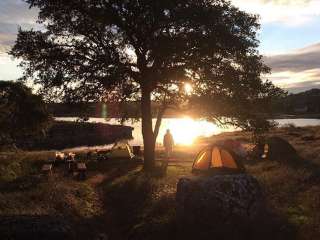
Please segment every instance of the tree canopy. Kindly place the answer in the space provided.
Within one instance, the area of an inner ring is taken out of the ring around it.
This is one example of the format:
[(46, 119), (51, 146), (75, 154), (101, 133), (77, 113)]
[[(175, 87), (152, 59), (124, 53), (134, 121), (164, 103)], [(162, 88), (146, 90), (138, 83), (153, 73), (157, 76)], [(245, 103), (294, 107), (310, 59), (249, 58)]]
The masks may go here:
[[(227, 119), (232, 123), (247, 128), (254, 119), (263, 116), (270, 110), (269, 105), (273, 98), (281, 96), (283, 92), (267, 81), (263, 81), (261, 75), (269, 72), (269, 68), (265, 66), (257, 49), (259, 42), (255, 34), (259, 28), (258, 17), (239, 10), (226, 0), (56, 0), (25, 0), (33, 7), (39, 8), (39, 20), (46, 28), (42, 31), (29, 31), (19, 30), (18, 39), (10, 54), (23, 60), (21, 64), (25, 70), (24, 79), (31, 78), (42, 86), (42, 92), (47, 94), (51, 99), (58, 98), (68, 101), (141, 101), (142, 131), (144, 140), (146, 168), (153, 167), (155, 142), (164, 110), (169, 107), (181, 107), (192, 106), (199, 110), (197, 115), (216, 121)], [(152, 125), (151, 101), (161, 103), (156, 124)], [(183, 90), (186, 83), (192, 85), (193, 93), (187, 93)]]
[(31, 90), (21, 83), (18, 83), (10, 81), (0, 81), (0, 133), (1, 131), (0, 140), (0, 144), (10, 144), (28, 137), (35, 136), (46, 130), (50, 121), (50, 116), (47, 111), (46, 106), (41, 97), (33, 94)]

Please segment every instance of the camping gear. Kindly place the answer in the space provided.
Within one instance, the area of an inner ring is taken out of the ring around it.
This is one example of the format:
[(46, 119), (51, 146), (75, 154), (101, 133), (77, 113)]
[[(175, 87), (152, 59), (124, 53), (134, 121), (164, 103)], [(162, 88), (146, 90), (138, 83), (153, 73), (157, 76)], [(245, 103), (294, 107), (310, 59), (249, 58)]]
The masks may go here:
[(76, 162), (75, 158), (76, 154), (71, 152), (69, 153), (65, 156), (65, 160), (66, 168), (69, 173), (73, 173), (73, 172), (75, 169)]
[(65, 160), (65, 154), (62, 152), (57, 152), (55, 153), (56, 159), (57, 162), (61, 162)]
[(86, 172), (87, 168), (85, 163), (78, 163), (77, 166), (77, 170), (79, 174), (78, 177), (79, 175), (79, 180), (85, 180), (86, 176)]
[(263, 152), (261, 157), (264, 159), (273, 160), (280, 160), (282, 161), (295, 160), (299, 158), (297, 153), (293, 146), (290, 143), (283, 139), (279, 137), (271, 137), (266, 140), (266, 141), (263, 148)]
[(141, 146), (134, 146), (132, 147), (133, 151), (133, 154), (136, 156), (141, 156), (142, 155)]
[(116, 143), (115, 143), (111, 149), (107, 151), (99, 152), (99, 159), (130, 159), (134, 158), (134, 154), (132, 152), (131, 148), (127, 142), (125, 141), (120, 141)]
[(131, 149), (128, 143), (121, 141), (123, 142), (118, 142), (112, 147), (111, 151), (107, 154), (108, 158), (128, 158), (130, 159), (134, 157), (134, 154), (133, 154)]
[(44, 164), (42, 167), (41, 172), (45, 175), (49, 176), (52, 175), (52, 171), (53, 165), (51, 164)]
[(66, 167), (68, 172), (71, 173), (74, 171), (76, 163), (75, 159), (66, 159)]
[(75, 161), (75, 158), (76, 154), (71, 152), (65, 157), (66, 162), (67, 161)]
[(219, 144), (215, 144), (208, 146), (201, 150), (195, 159), (193, 165), (192, 169), (192, 173), (197, 174), (203, 174), (224, 173), (240, 173), (245, 171), (242, 161), (241, 156), (237, 155), (234, 151), (223, 145)]
[(241, 142), (233, 139), (227, 139), (216, 142), (216, 144), (223, 146), (229, 149), (232, 149), (233, 152), (239, 156), (243, 157), (243, 158), (247, 157), (247, 152), (245, 148), (243, 146)]
[(87, 155), (87, 160), (97, 160), (98, 159), (98, 155), (99, 151), (96, 149), (92, 151), (88, 151), (86, 157)]

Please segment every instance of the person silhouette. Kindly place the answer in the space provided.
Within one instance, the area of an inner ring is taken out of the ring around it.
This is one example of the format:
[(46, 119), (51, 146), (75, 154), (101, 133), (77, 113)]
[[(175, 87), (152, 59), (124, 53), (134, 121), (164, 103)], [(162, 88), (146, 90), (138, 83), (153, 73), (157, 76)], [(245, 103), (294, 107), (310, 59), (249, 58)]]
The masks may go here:
[(163, 141), (163, 145), (165, 149), (165, 154), (167, 159), (169, 159), (171, 156), (173, 149), (174, 144), (174, 140), (172, 135), (169, 129), (167, 129), (166, 134), (164, 136)]

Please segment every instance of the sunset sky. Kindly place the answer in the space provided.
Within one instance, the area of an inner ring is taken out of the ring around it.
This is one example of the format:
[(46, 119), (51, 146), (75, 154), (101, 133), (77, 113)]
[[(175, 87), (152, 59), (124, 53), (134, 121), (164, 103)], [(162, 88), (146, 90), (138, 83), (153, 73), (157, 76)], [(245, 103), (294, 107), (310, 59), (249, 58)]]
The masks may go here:
[[(259, 33), (259, 38), (261, 42), (260, 51), (265, 57), (266, 63), (273, 69), (272, 74), (268, 78), (278, 85), (292, 92), (297, 92), (312, 88), (320, 88), (320, 0), (232, 0), (233, 3), (241, 9), (251, 13), (259, 14), (262, 27)], [(18, 62), (14, 60), (6, 53), (14, 43), (16, 36), (18, 26), (25, 28), (40, 28), (36, 23), (37, 13), (35, 9), (29, 10), (27, 5), (21, 0), (0, 0), (0, 80), (15, 80), (21, 76), (21, 70), (16, 66)]]

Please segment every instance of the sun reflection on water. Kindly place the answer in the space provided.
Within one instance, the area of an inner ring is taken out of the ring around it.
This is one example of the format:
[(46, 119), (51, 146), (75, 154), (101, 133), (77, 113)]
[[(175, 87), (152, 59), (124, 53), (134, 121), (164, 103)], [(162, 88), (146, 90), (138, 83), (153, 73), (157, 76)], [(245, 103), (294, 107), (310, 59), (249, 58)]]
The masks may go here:
[(217, 134), (221, 132), (220, 128), (214, 124), (206, 121), (197, 120), (187, 117), (183, 118), (164, 119), (157, 139), (157, 143), (162, 143), (163, 137), (167, 129), (170, 129), (176, 144), (185, 145), (191, 145), (195, 139), (201, 136), (206, 137), (211, 136)]
[[(233, 131), (233, 128), (222, 128), (218, 126), (211, 122), (204, 120), (199, 120), (193, 119), (189, 117), (184, 117), (180, 118), (164, 118), (161, 125), (157, 139), (157, 144), (162, 145), (164, 135), (167, 129), (170, 129), (174, 139), (176, 145), (190, 145), (199, 137), (207, 137), (227, 131)], [(135, 145), (143, 145), (143, 140), (141, 130), (141, 121), (133, 121), (129, 120), (129, 121), (124, 122), (124, 125), (130, 126), (134, 128), (132, 133), (134, 139), (130, 141), (130, 144)], [(109, 119), (101, 118), (90, 118), (89, 122), (103, 123), (114, 124), (120, 124), (120, 119), (113, 118)], [(77, 118), (74, 118), (56, 118), (57, 120), (68, 121), (76, 121)], [(153, 119), (153, 126), (155, 125), (156, 119)]]
[[(196, 120), (189, 117), (185, 117), (183, 118), (164, 118), (162, 122), (157, 141), (158, 144), (162, 144), (163, 137), (165, 133), (166, 129), (170, 129), (173, 135), (176, 144), (183, 145), (191, 145), (195, 139), (202, 136), (207, 137), (224, 132), (230, 131), (234, 131), (235, 129), (231, 127), (229, 128), (222, 128), (218, 126), (213, 123), (203, 120)], [(275, 119), (277, 123), (281, 126), (288, 124), (294, 124), (298, 127), (309, 126), (316, 126), (320, 125), (320, 119)], [(142, 145), (143, 141), (141, 131), (141, 121), (134, 122), (130, 121), (126, 121), (125, 125), (133, 127), (134, 129), (132, 133), (134, 139), (129, 142), (133, 145)], [(102, 123), (115, 124), (119, 124), (119, 119), (113, 118), (107, 120), (103, 118), (89, 118), (89, 122)], [(75, 121), (78, 119), (75, 117), (62, 117), (60, 118), (56, 118), (56, 120), (63, 121)], [(152, 123), (155, 124), (155, 118)]]

